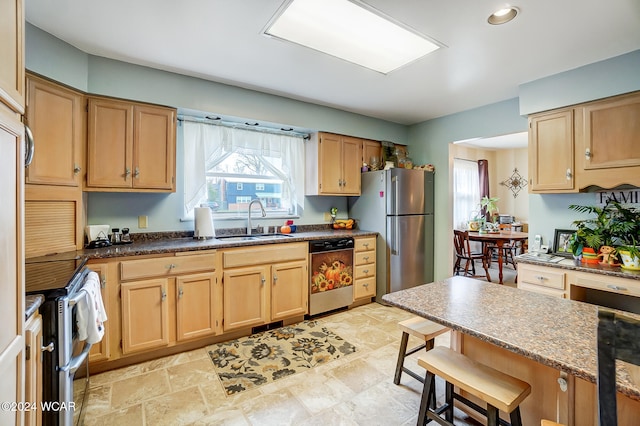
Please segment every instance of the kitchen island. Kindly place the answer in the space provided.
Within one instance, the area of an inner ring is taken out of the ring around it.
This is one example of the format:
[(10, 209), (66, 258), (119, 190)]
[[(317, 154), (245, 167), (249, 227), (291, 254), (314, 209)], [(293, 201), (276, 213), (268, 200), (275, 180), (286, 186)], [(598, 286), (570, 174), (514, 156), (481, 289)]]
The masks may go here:
[[(385, 295), (383, 301), (454, 329), (452, 347), (470, 357), (530, 383), (533, 393), (522, 403), (523, 424), (540, 424), (540, 418), (557, 420), (567, 425), (596, 425), (597, 411), (596, 393), (597, 361), (597, 306), (489, 283), (469, 278), (456, 276), (448, 279)], [(619, 425), (635, 425), (640, 415), (640, 370), (636, 367), (623, 364), (618, 367), (618, 389)]]

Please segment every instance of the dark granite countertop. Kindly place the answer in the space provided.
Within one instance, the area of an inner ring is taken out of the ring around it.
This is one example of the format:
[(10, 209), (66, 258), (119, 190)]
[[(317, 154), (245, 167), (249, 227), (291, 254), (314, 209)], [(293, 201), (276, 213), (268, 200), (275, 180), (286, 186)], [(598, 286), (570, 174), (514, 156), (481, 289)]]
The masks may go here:
[[(144, 236), (135, 236), (132, 244), (114, 245), (103, 248), (78, 250), (75, 254), (81, 257), (87, 257), (91, 259), (104, 259), (108, 258), (169, 253), (207, 250), (296, 242), (302, 242), (320, 239), (346, 237), (376, 236), (376, 232), (357, 230), (334, 230), (325, 225), (319, 226), (300, 226), (298, 232), (286, 235), (278, 234), (272, 238), (265, 237), (260, 239), (241, 241), (215, 238), (203, 240), (193, 239), (193, 232), (172, 232), (148, 234)], [(74, 253), (61, 253), (27, 259), (27, 261), (37, 261), (42, 259), (55, 260), (59, 257), (64, 257)], [(240, 229), (225, 233), (230, 236), (239, 234), (244, 231)]]
[(44, 296), (39, 294), (34, 295), (27, 295), (25, 299), (25, 320), (26, 320), (37, 311), (44, 301)]
[(590, 264), (580, 263), (576, 264), (573, 259), (566, 259), (556, 263), (541, 261), (530, 258), (524, 258), (516, 257), (516, 262), (519, 263), (528, 264), (551, 267), (582, 272), (594, 273), (604, 275), (640, 280), (640, 271), (625, 270), (619, 266), (612, 266), (597, 264)]
[[(597, 306), (463, 277), (457, 276), (448, 279), (384, 295), (382, 299), (388, 303), (543, 364), (595, 383), (597, 376)], [(618, 390), (633, 399), (640, 400), (640, 368), (619, 362), (618, 372)], [(625, 314), (640, 319), (640, 315), (626, 313)]]

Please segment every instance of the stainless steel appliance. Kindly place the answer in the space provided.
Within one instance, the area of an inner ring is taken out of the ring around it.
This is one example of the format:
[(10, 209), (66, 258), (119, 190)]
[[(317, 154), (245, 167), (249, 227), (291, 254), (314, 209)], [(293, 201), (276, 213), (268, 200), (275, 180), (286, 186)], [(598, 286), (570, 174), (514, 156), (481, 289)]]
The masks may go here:
[(394, 169), (362, 173), (361, 196), (349, 198), (349, 216), (357, 219), (360, 229), (378, 232), (376, 261), (377, 287), (376, 300), (382, 303), (381, 297), (385, 294), (433, 281), (434, 243), (434, 173), (424, 170), (393, 168)]
[(353, 301), (353, 254), (354, 242), (352, 237), (316, 240), (309, 241), (310, 263), (309, 315), (311, 316), (349, 306)]
[(25, 266), (25, 285), (27, 294), (42, 294), (46, 299), (39, 309), (43, 319), (43, 346), (42, 350), (43, 380), (43, 391), (42, 412), (44, 425), (79, 425), (83, 424), (84, 404), (89, 386), (88, 355), (91, 345), (79, 340), (76, 320), (77, 304), (87, 293), (80, 291), (90, 270), (84, 266), (86, 259), (77, 257), (73, 254), (67, 257), (60, 255), (34, 260), (27, 260)]

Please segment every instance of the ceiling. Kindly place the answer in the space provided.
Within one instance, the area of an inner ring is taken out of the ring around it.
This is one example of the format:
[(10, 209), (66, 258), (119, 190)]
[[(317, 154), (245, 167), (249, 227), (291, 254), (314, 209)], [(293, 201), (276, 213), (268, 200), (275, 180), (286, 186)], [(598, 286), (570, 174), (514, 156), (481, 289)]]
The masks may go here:
[(191, 0), (182, 2), (165, 0), (25, 0), (27, 21), (87, 53), (336, 108), (407, 125), (516, 97), (520, 84), (640, 49), (640, 0), (516, 0), (511, 4), (521, 8), (515, 21), (499, 26), (488, 25), (487, 16), (507, 3), (496, 0), (365, 0), (369, 5), (400, 22), (442, 43), (446, 47), (387, 75), (378, 73), (324, 54), (262, 35), (262, 31), (285, 0)]

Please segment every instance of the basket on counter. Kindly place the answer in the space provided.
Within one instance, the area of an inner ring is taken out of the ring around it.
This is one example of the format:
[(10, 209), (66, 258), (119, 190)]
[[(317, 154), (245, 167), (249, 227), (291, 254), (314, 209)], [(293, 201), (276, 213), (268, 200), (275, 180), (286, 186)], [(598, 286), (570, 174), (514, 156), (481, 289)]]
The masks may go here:
[(356, 229), (357, 223), (355, 219), (348, 218), (350, 219), (336, 219), (332, 222), (331, 227), (334, 229), (345, 229), (347, 230)]

